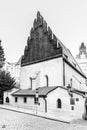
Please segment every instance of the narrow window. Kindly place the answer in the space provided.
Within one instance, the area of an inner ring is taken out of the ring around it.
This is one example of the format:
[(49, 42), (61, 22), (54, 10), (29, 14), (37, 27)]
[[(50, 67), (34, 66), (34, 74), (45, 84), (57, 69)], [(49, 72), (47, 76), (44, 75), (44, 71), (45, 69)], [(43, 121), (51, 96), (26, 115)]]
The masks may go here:
[(17, 96), (16, 98), (15, 96), (15, 102), (19, 101), (18, 100)]
[(71, 110), (74, 110), (74, 106), (73, 107), (72, 105)]
[(27, 99), (28, 98), (24, 97), (24, 103), (27, 103)]
[(6, 103), (9, 103), (9, 97), (6, 97)]
[(62, 106), (61, 99), (58, 99), (57, 102), (57, 108), (61, 108)]
[(48, 88), (49, 82), (49, 80), (48, 75), (45, 75), (46, 79), (46, 85)]
[(30, 76), (29, 80), (30, 78), (30, 84), (32, 90), (32, 78)]
[(75, 105), (75, 99), (71, 97), (70, 99), (70, 103), (71, 105)]
[(36, 96), (34, 99), (34, 103), (36, 104), (40, 101), (39, 100)]

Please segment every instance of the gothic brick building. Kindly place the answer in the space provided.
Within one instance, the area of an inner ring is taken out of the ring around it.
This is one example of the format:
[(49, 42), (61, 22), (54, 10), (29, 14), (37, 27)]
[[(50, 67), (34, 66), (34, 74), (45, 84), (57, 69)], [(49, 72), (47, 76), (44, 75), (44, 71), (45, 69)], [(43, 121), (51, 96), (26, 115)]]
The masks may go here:
[(13, 93), (10, 94), (12, 94), (10, 98), (8, 92), (4, 94), (4, 101), (6, 104), (6, 98), (9, 98), (9, 101), (10, 105), (22, 107), (34, 110), (34, 112), (37, 104), (38, 106), (38, 112), (41, 112), (45, 114), (52, 114), (55, 116), (53, 117), (58, 116), (58, 112), (72, 113), (76, 118), (77, 116), (82, 117), (83, 113), (87, 112), (85, 104), (85, 99), (87, 90), (87, 86), (85, 84), (86, 77), (85, 76), (82, 72), (80, 68), (70, 52), (60, 40), (53, 34), (52, 30), (48, 27), (46, 22), (40, 14), (38, 11), (36, 19), (34, 21), (33, 26), (30, 32), (30, 36), (28, 37), (27, 44), (24, 51), (24, 55), (22, 57), (21, 64), (20, 83), (21, 89)]

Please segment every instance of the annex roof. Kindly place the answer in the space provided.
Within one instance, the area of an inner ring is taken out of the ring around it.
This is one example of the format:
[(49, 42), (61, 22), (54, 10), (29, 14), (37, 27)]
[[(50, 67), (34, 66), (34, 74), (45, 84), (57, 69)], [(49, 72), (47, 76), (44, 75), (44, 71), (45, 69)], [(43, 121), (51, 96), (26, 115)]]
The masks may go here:
[[(64, 86), (57, 86), (53, 87), (41, 87), (37, 89), (33, 90), (29, 89), (20, 89), (17, 91), (11, 94), (14, 96), (35, 96), (38, 91), (39, 98), (40, 97), (45, 97), (54, 90), (58, 88), (60, 88), (66, 90), (68, 93), (68, 88)], [(70, 91), (71, 93), (75, 93), (81, 96), (85, 97), (85, 95), (87, 92), (79, 91), (75, 89), (72, 88)]]
[(21, 89), (17, 91), (12, 94), (14, 96), (35, 96), (38, 91), (38, 95), (40, 96), (44, 96), (42, 97), (47, 96), (47, 94), (51, 92), (57, 88), (59, 87), (41, 87), (39, 88), (34, 90), (28, 89)]

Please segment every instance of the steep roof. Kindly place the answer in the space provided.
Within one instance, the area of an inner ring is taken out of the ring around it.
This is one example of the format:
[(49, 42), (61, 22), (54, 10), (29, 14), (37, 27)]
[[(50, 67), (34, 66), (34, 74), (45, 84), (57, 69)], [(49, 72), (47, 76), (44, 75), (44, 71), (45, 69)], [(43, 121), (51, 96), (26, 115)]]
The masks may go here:
[(14, 96), (35, 96), (37, 91), (38, 91), (38, 95), (41, 96), (48, 96), (46, 95), (57, 88), (59, 87), (42, 87), (35, 90), (27, 89), (21, 89), (17, 91), (12, 94)]
[(68, 59), (68, 63), (69, 62), (77, 69), (82, 73), (83, 73), (81, 69), (76, 61), (68, 48), (57, 38), (58, 42), (58, 44), (59, 42), (62, 47), (63, 52), (63, 56), (67, 61)]
[(27, 42), (27, 46), (25, 47), (24, 54), (22, 57), (21, 62), (21, 66), (25, 66), (30, 64), (33, 63), (33, 64), (36, 63), (47, 60), (48, 59), (54, 58), (59, 56), (63, 57), (74, 67), (81, 73), (84, 75), (81, 69), (72, 55), (69, 50), (55, 35), (47, 24), (43, 17), (41, 16), (40, 12), (37, 12), (37, 16), (35, 20), (34, 21), (32, 29), (31, 27), (30, 36), (28, 38)]
[(85, 42), (82, 42), (80, 48), (78, 49), (86, 49), (86, 47), (84, 43)]

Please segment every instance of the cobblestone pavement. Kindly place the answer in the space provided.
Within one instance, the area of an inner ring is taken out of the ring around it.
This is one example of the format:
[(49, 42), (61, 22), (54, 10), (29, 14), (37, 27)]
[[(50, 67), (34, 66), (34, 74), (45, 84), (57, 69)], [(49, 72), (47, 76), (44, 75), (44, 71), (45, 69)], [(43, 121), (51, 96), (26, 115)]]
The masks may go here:
[(70, 130), (87, 130), (87, 124), (85, 120), (84, 122), (80, 120), (76, 121), (74, 121), (70, 124), (65, 123), (51, 120), (46, 119), (30, 115), (16, 112), (2, 109), (0, 109), (0, 130), (65, 130), (63, 129)]

